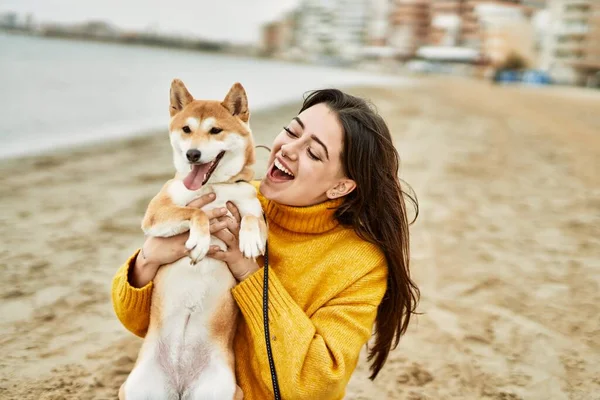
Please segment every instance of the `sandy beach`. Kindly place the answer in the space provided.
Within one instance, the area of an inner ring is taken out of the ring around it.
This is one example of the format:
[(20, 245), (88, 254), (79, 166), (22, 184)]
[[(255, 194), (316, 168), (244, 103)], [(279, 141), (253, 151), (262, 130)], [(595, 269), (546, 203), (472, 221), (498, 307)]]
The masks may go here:
[[(569, 88), (517, 88), (454, 78), (426, 78), (413, 87), (357, 88), (351, 92), (371, 98), (389, 123), (402, 159), (401, 177), (412, 185), (420, 200), (420, 216), (412, 228), (412, 272), (422, 292), (419, 314), (375, 382), (369, 381), (366, 359), (360, 362), (347, 390), (347, 399), (491, 399), (502, 400), (549, 399), (600, 400), (600, 92)], [(0, 162), (1, 225), (0, 266), (3, 275), (0, 284), (0, 399), (112, 399), (133, 365), (141, 340), (125, 330), (114, 316), (110, 299), (111, 277), (118, 267), (144, 241), (139, 225), (148, 201), (174, 173), (166, 130), (149, 136), (44, 155)], [(251, 122), (257, 144), (270, 144), (274, 136), (298, 110), (299, 102), (254, 113)], [(263, 173), (268, 152), (258, 149), (257, 176)]]

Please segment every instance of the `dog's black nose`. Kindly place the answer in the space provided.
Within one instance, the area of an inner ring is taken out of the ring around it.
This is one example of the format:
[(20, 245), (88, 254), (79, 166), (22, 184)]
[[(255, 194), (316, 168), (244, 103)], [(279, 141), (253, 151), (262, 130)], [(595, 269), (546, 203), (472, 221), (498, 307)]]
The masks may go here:
[(197, 162), (199, 161), (201, 156), (201, 152), (199, 150), (195, 149), (191, 149), (186, 152), (186, 156), (189, 161), (192, 162)]

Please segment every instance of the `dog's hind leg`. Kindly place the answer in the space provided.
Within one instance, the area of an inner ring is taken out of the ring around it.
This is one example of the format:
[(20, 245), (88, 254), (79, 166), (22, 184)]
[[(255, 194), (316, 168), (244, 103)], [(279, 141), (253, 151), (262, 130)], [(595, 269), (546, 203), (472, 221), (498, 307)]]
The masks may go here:
[(242, 400), (244, 399), (244, 395), (242, 389), (238, 386), (236, 384), (236, 390), (234, 396), (234, 400)]
[(241, 389), (236, 385), (235, 376), (230, 364), (224, 361), (218, 356), (212, 358), (210, 363), (194, 383), (183, 393), (182, 400), (231, 400), (241, 398), (237, 396), (241, 395)]
[(119, 392), (119, 400), (180, 400), (179, 394), (170, 381), (158, 363), (158, 362), (152, 359), (146, 359), (138, 363), (127, 379)]
[(125, 383), (124, 383), (120, 386), (119, 390), (118, 395), (119, 400), (126, 400), (125, 389)]

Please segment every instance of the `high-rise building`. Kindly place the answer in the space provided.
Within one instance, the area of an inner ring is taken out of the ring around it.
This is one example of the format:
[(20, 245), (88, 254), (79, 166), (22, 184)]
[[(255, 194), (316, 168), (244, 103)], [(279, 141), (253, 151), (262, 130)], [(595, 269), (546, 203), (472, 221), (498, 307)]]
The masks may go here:
[[(482, 34), (485, 27), (481, 23), (479, 15), (476, 10), (481, 5), (502, 7), (504, 10), (507, 7), (513, 7), (522, 11), (526, 15), (530, 15), (532, 10), (542, 5), (546, 0), (431, 0), (431, 14), (434, 25), (431, 39), (433, 44), (439, 42), (441, 37), (447, 37), (446, 28), (439, 28), (440, 23), (437, 21), (442, 21), (441, 25), (446, 27), (449, 23), (451, 28), (457, 32), (452, 32), (457, 45), (462, 46), (479, 49), (483, 39)], [(455, 27), (453, 21), (457, 17), (460, 22), (459, 27)], [(452, 16), (455, 18), (448, 18)]]
[(388, 44), (388, 40), (389, 20), (388, 16), (390, 5), (390, 0), (372, 0), (370, 3), (368, 20), (367, 25), (367, 45), (372, 46), (384, 46)]
[(428, 44), (431, 24), (431, 0), (391, 0), (389, 10), (389, 20), (388, 41), (389, 45), (395, 48), (400, 56), (404, 58), (409, 58), (413, 56), (418, 48), (424, 45)]
[(543, 46), (543, 53), (541, 65), (543, 69), (548, 70), (555, 79), (561, 82), (568, 83), (598, 85), (598, 74), (600, 70), (600, 0), (549, 0), (549, 18), (548, 31)]
[(463, 45), (465, 33), (463, 33), (467, 28), (470, 34), (471, 26), (466, 27), (466, 19), (467, 13), (466, 0), (431, 0), (431, 11), (432, 25), (429, 40), (430, 44), (436, 46), (442, 45), (445, 46), (454, 46)]
[(331, 10), (323, 5), (321, 1), (317, 0), (303, 0), (300, 4), (298, 10), (299, 15), (298, 20), (299, 27), (297, 32), (298, 34), (297, 42), (299, 46), (309, 59), (319, 54), (325, 53), (330, 51), (332, 15)]
[(293, 53), (297, 46), (296, 42), (298, 38), (297, 32), (298, 28), (298, 12), (295, 10), (284, 15), (281, 19), (267, 23), (262, 26), (262, 33), (261, 52), (265, 55), (288, 58), (293, 56)]
[(366, 44), (369, 13), (369, 0), (304, 0), (298, 8), (299, 18), (298, 43), (301, 49), (305, 51), (309, 57), (317, 58), (321, 56), (332, 56), (343, 59), (352, 60), (358, 56), (361, 49)]
[(532, 9), (543, 9), (547, 6), (548, 0), (522, 0), (521, 2), (523, 5)]
[(370, 14), (370, 0), (335, 0), (333, 6), (333, 16), (332, 37), (338, 56), (348, 60), (353, 60), (357, 58), (362, 48), (367, 44), (368, 32), (368, 25)]
[(480, 48), (481, 53), (485, 55), (487, 61), (495, 68), (501, 67), (510, 57), (514, 61), (516, 56), (528, 67), (532, 67), (536, 62), (536, 52), (535, 31), (530, 19), (530, 12), (528, 8), (513, 4), (503, 4), (494, 2), (476, 4), (475, 10), (480, 28), (480, 35), (481, 39)]

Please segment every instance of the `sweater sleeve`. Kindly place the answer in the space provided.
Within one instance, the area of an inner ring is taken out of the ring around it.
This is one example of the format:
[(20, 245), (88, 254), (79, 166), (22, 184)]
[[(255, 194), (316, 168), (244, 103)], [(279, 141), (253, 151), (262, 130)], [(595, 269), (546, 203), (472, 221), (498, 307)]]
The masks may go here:
[[(269, 323), (272, 350), (282, 398), (287, 400), (296, 399), (316, 399), (339, 398), (343, 393), (352, 373), (356, 367), (360, 351), (370, 337), (379, 304), (386, 290), (387, 268), (382, 263), (310, 315), (306, 314), (285, 289), (273, 271), (269, 269)], [(271, 390), (272, 386), (266, 351), (262, 303), (264, 271), (262, 268), (234, 288), (232, 292), (249, 327), (251, 338), (262, 373), (263, 383)]]
[(140, 337), (144, 337), (147, 331), (149, 324), (151, 299), (152, 295), (153, 283), (151, 282), (142, 288), (135, 288), (129, 284), (128, 277), (130, 269), (134, 265), (139, 249), (119, 268), (112, 281), (112, 300), (114, 310), (118, 318), (125, 328)]

